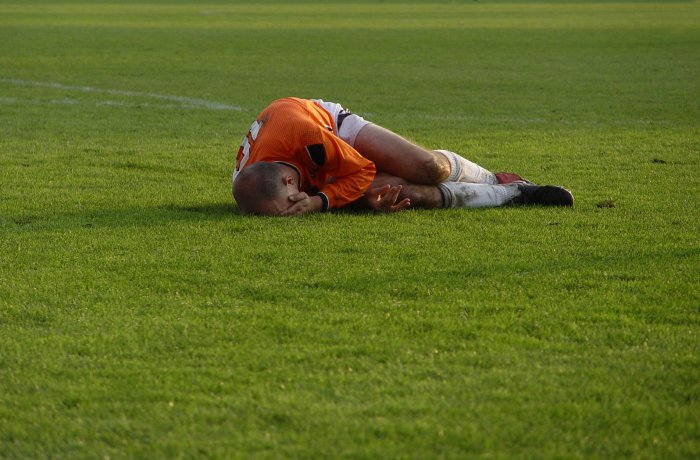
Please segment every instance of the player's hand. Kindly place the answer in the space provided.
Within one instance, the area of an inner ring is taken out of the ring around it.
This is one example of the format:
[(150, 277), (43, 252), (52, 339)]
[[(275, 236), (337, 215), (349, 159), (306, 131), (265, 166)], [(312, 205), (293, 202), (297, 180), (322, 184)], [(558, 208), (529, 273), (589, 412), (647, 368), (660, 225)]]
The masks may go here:
[(365, 195), (365, 199), (368, 206), (375, 211), (388, 212), (395, 212), (403, 210), (409, 207), (411, 203), (409, 198), (405, 198), (399, 202), (397, 202), (400, 193), (402, 189), (401, 185), (392, 186), (388, 184), (381, 187), (368, 190)]
[(289, 196), (289, 199), (292, 205), (280, 213), (280, 216), (293, 216), (300, 215), (312, 212), (318, 212), (322, 210), (323, 202), (321, 198), (317, 196), (310, 196), (304, 192), (300, 192)]

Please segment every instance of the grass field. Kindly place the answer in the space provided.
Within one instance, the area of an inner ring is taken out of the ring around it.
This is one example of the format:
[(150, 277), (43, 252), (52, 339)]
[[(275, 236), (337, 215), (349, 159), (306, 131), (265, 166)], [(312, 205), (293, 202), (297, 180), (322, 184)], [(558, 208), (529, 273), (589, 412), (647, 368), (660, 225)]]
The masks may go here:
[[(281, 2), (69, 2), (0, 0), (0, 458), (700, 458), (700, 183), (700, 2), (691, 2)], [(241, 217), (229, 194), (233, 154), (253, 118), (272, 99), (291, 95), (340, 101), (349, 108), (428, 147), (453, 149), (493, 170), (515, 171), (536, 182), (567, 185), (578, 198), (575, 209), (516, 209), (413, 211), (390, 215), (336, 213), (286, 219)]]

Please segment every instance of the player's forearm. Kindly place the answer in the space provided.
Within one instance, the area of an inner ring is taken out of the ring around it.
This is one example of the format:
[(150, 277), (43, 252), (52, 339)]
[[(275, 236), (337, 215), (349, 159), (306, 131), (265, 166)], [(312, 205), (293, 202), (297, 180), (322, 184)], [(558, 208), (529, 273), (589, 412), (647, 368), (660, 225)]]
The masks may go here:
[(361, 198), (369, 187), (373, 179), (373, 175), (355, 174), (348, 176), (337, 178), (335, 182), (327, 185), (321, 189), (321, 193), (328, 199), (328, 208), (341, 208)]

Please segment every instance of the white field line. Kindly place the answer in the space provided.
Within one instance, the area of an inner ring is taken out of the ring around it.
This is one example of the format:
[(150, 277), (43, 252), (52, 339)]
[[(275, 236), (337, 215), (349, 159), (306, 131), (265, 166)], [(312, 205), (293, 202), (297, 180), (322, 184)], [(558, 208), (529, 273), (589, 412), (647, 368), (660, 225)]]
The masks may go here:
[(87, 86), (79, 86), (65, 85), (60, 83), (35, 81), (4, 78), (0, 78), (0, 83), (24, 86), (30, 86), (88, 93), (97, 93), (133, 97), (149, 98), (174, 102), (178, 103), (182, 106), (196, 108), (202, 108), (212, 110), (219, 110), (242, 111), (243, 107), (229, 105), (217, 102), (201, 99), (170, 95), (166, 95), (155, 93), (143, 92), (124, 90), (106, 89)]
[(65, 105), (69, 106), (86, 105), (100, 107), (100, 106), (132, 108), (181, 109), (196, 109), (199, 107), (187, 106), (182, 104), (168, 103), (132, 102), (108, 99), (102, 99), (87, 103), (83, 100), (67, 97), (60, 99), (30, 99), (10, 97), (0, 97), (0, 105), (40, 106), (55, 105)]

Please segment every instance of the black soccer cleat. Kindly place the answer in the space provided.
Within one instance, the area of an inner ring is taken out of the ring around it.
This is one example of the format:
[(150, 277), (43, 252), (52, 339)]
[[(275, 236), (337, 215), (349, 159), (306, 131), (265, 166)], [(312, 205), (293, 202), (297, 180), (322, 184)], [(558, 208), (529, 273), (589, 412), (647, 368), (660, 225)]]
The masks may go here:
[(518, 189), (522, 192), (520, 196), (514, 199), (514, 204), (529, 205), (556, 206), (573, 206), (574, 198), (571, 192), (561, 187), (552, 185), (540, 186), (532, 184), (518, 184)]

